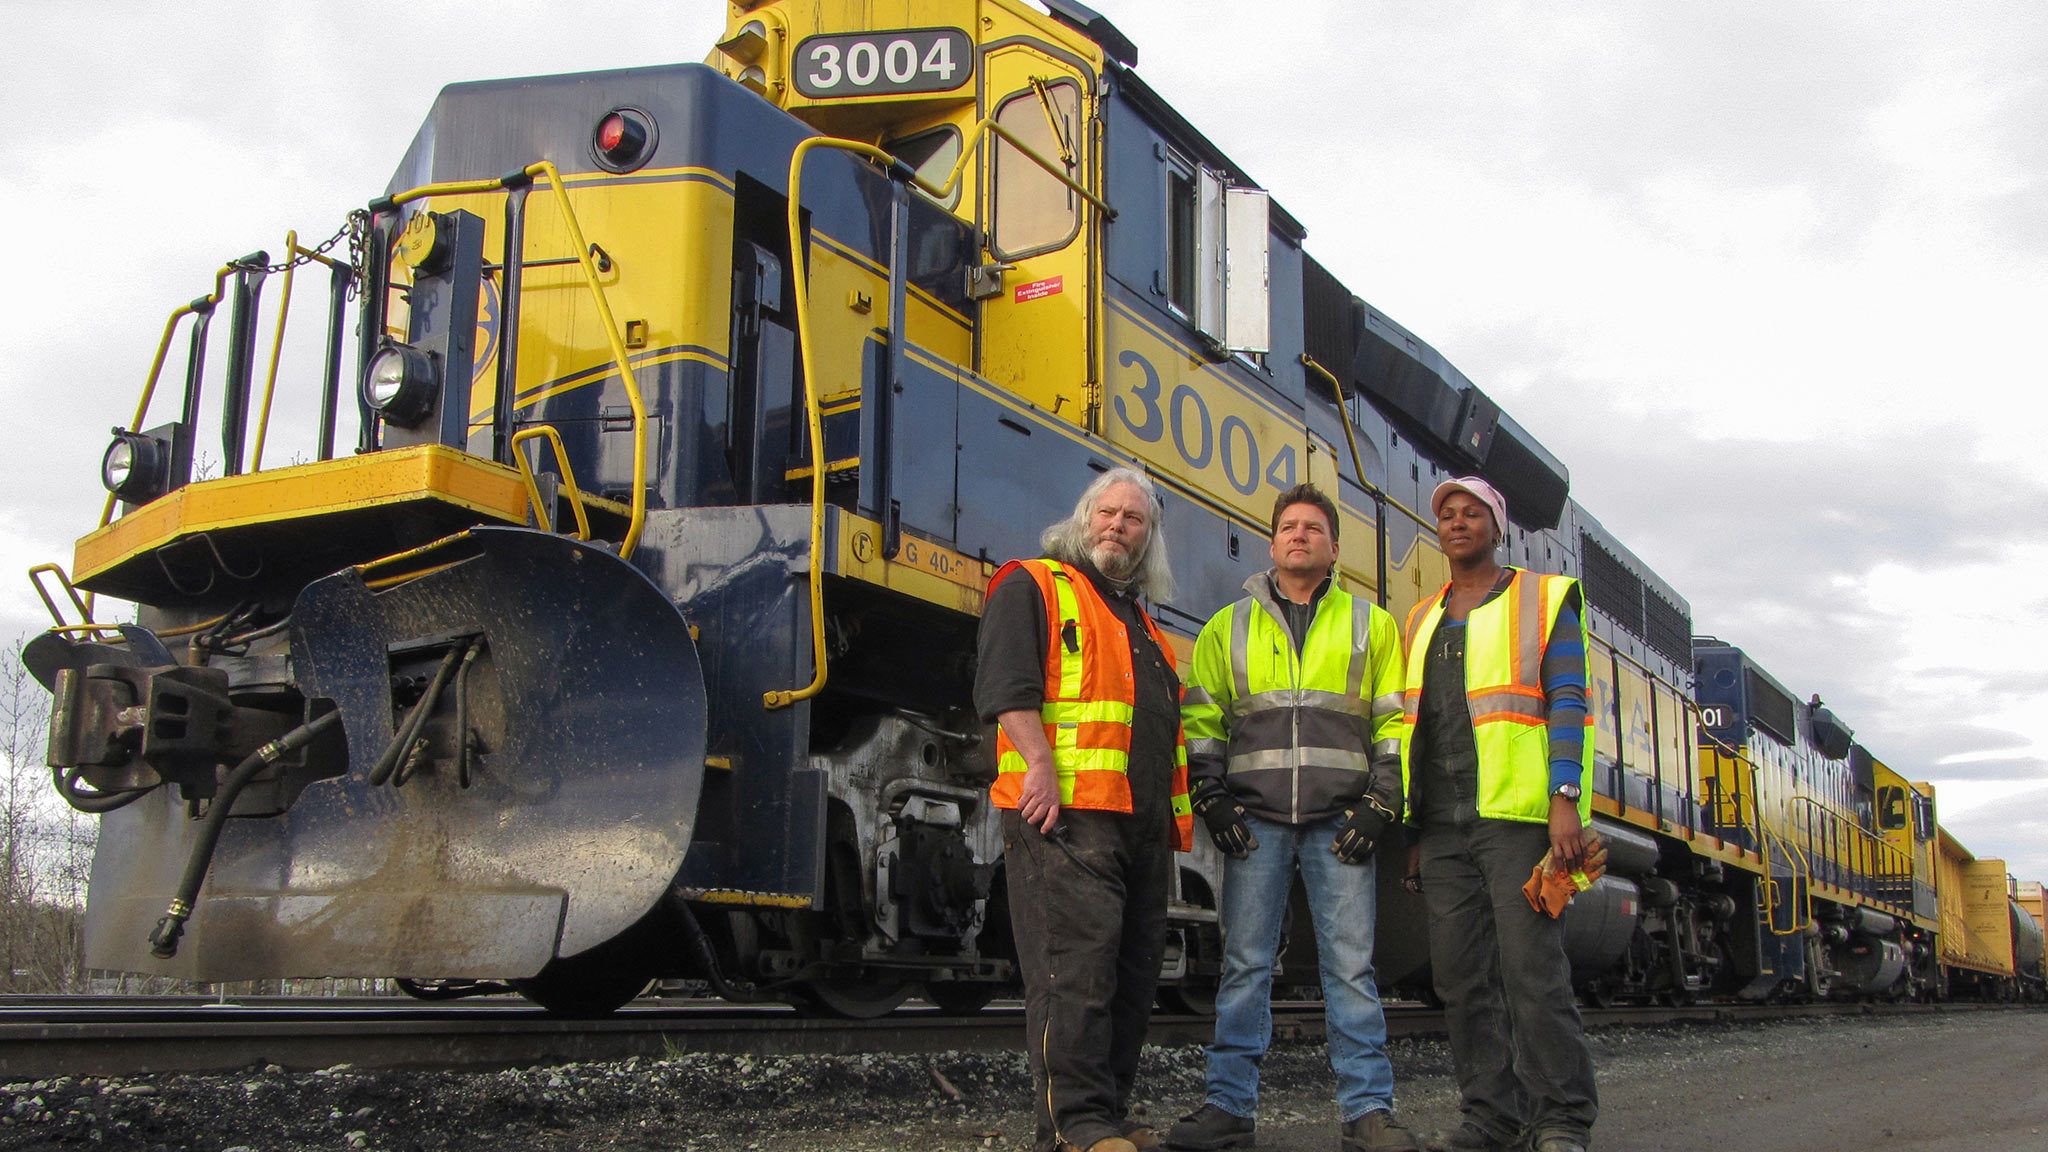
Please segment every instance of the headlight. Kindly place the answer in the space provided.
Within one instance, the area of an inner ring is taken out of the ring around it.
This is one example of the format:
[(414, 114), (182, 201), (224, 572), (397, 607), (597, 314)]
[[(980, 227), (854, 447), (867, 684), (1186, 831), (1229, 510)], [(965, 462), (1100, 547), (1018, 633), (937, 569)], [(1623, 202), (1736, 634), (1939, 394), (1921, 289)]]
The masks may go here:
[(115, 438), (102, 457), (102, 479), (104, 486), (120, 500), (132, 504), (145, 503), (163, 494), (166, 480), (165, 472), (169, 454), (167, 445), (156, 437), (117, 428), (113, 430)]
[(118, 438), (108, 448), (103, 458), (102, 474), (104, 486), (110, 491), (117, 491), (126, 484), (132, 472), (134, 461), (134, 445), (125, 438)]
[(432, 411), (438, 389), (434, 364), (429, 354), (403, 344), (389, 343), (371, 359), (362, 383), (361, 396), (365, 404), (388, 422), (406, 427), (414, 426)]

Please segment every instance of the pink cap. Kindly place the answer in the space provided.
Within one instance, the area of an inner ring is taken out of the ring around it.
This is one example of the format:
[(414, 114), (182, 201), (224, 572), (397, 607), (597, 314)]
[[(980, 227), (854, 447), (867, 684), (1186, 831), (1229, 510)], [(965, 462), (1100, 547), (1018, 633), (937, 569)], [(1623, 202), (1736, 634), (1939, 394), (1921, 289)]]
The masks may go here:
[(1504, 497), (1489, 483), (1475, 475), (1447, 480), (1439, 484), (1433, 492), (1430, 503), (1433, 516), (1439, 514), (1443, 501), (1452, 493), (1462, 491), (1476, 498), (1489, 509), (1494, 518), (1497, 534), (1504, 539), (1507, 525), (1506, 504)]

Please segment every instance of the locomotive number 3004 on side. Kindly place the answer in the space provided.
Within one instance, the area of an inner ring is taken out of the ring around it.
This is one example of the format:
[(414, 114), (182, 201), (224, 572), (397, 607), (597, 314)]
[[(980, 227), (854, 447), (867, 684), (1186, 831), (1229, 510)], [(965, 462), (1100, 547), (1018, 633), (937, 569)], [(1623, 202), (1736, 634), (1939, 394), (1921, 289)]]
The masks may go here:
[(1278, 418), (1254, 400), (1200, 369), (1182, 370), (1187, 357), (1175, 355), (1156, 360), (1128, 346), (1110, 355), (1106, 395), (1110, 415), (1106, 430), (1111, 439), (1158, 466), (1195, 483), (1223, 504), (1247, 508), (1263, 520), (1263, 503), (1303, 479), (1300, 457), (1303, 433), (1297, 424)]
[(804, 39), (795, 52), (795, 80), (797, 91), (808, 98), (818, 99), (951, 91), (968, 82), (973, 76), (974, 49), (965, 32), (951, 28), (929, 28), (842, 35), (821, 35)]

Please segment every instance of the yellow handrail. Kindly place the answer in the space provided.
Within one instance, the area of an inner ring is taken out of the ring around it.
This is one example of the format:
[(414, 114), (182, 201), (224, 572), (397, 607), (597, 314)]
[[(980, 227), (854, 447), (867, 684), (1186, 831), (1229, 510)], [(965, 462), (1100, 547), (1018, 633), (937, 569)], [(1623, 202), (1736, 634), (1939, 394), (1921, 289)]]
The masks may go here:
[[(1759, 826), (1763, 837), (1778, 844), (1791, 866), (1791, 877), (1796, 885), (1803, 877), (1810, 892), (1812, 881), (1811, 863), (1798, 845), (1761, 828), (1761, 822)], [(1791, 923), (1785, 930), (1777, 928), (1774, 921), (1768, 925), (1773, 934), (1779, 936), (1797, 935), (1808, 931), (1812, 924), (1811, 907), (1803, 908), (1795, 902), (1787, 902)], [(1771, 889), (1775, 894), (1778, 889), (1777, 881), (1768, 877), (1768, 868), (1766, 874)]]
[[(1742, 821), (1744, 801), (1747, 797), (1752, 815), (1750, 824), (1756, 836), (1759, 857), (1764, 867), (1761, 888), (1771, 894), (1766, 909), (1778, 904), (1779, 885), (1770, 872), (1771, 845), (1775, 843), (1780, 853), (1788, 862), (1795, 882), (1804, 872), (1810, 883), (1811, 869), (1797, 847), (1774, 833), (1765, 825), (1762, 807), (1757, 801), (1756, 777), (1761, 767), (1745, 754), (1704, 730), (1706, 726), (1702, 721), (1699, 732), (1718, 749), (1717, 753), (1747, 769), (1749, 789), (1746, 793), (1738, 786), (1734, 797), (1735, 815), (1738, 822)], [(1785, 936), (1808, 931), (1812, 923), (1810, 909), (1802, 922), (1800, 908), (1791, 907), (1792, 927), (1782, 930), (1777, 928), (1773, 918), (1766, 917), (1766, 926), (1774, 935)], [(1696, 720), (1701, 720), (1698, 702), (1681, 697)]]
[(1298, 359), (1299, 363), (1328, 382), (1333, 390), (1333, 402), (1338, 411), (1358, 482), (1369, 491), (1377, 491), (1366, 478), (1349, 415), (1343, 405), (1345, 389), (1337, 377), (1307, 353), (1302, 353)]
[(288, 230), (285, 247), (284, 280), (264, 390), (263, 399), (250, 471), (260, 471), (285, 332), (293, 287), (295, 269), (302, 262), (301, 257), (320, 262), (332, 269), (346, 266), (320, 252), (298, 245), (296, 230)]
[(1337, 377), (1305, 352), (1298, 357), (1301, 364), (1328, 382), (1336, 394), (1336, 402), (1359, 485), (1369, 493), (1377, 496), (1425, 529), (1434, 530), (1435, 524), (1409, 508), (1369, 481), (1364, 474), (1353, 427), (1342, 405), (1344, 389)]
[[(174, 309), (168, 318), (146, 382), (144, 391), (129, 426), (130, 431), (140, 431), (159, 380), (161, 371), (178, 323), (183, 317), (217, 305), (224, 297), (225, 281), (235, 270), (232, 265), (224, 265), (217, 274), (214, 290), (211, 294)], [(110, 492), (105, 502), (98, 526), (103, 527), (111, 523), (118, 498)]]
[(545, 507), (534, 472), (521, 448), (525, 443), (537, 439), (545, 439), (552, 445), (556, 459), (562, 470), (562, 483), (567, 492), (578, 527), (575, 539), (588, 541), (591, 537), (589, 522), (564, 444), (553, 425), (537, 425), (522, 429), (513, 436), (511, 444), (513, 454), (539, 526), (546, 531), (554, 531), (552, 512)]
[(284, 279), (274, 332), (273, 345), (267, 372), (250, 472), (260, 471), (277, 374), (279, 366), (290, 304), (296, 262), (293, 258), (298, 250), (296, 229), (288, 230), (286, 239)]
[(812, 462), (809, 593), (814, 673), (812, 680), (802, 688), (767, 691), (763, 698), (764, 707), (773, 710), (816, 695), (824, 687), (827, 671), (823, 602), (823, 524), (827, 468), (823, 464), (822, 416), (813, 344), (810, 338), (808, 272), (805, 249), (802, 244), (800, 188), (802, 161), (814, 147), (832, 147), (854, 152), (893, 165), (892, 155), (869, 143), (820, 136), (803, 139), (793, 151), (788, 181), (787, 220), (794, 271), (793, 281), (800, 364), (803, 375), (808, 442)]
[[(28, 578), (53, 618), (54, 626), (50, 631), (67, 632), (112, 632), (111, 626), (97, 624), (93, 619), (92, 599), (90, 594), (82, 598), (62, 567), (54, 562), (32, 566), (27, 573)], [(56, 600), (50, 594), (40, 577), (53, 573), (81, 617), (81, 624), (67, 624)]]
[(1810, 841), (1815, 837), (1810, 812), (1817, 811), (1824, 816), (1832, 816), (1842, 822), (1851, 842), (1862, 846), (1870, 858), (1869, 876), (1874, 879), (1879, 876), (1878, 868), (1880, 859), (1886, 859), (1895, 866), (1905, 864), (1903, 875), (1911, 876), (1911, 854), (1885, 841), (1881, 836), (1864, 828), (1839, 811), (1831, 810), (1817, 798), (1805, 794), (1792, 797), (1793, 803), (1805, 806), (1800, 811), (1809, 813), (1803, 825), (1803, 830)]
[[(646, 509), (646, 409), (631, 362), (590, 253), (590, 247), (581, 230), (556, 165), (543, 159), (522, 169), (527, 177), (545, 177), (570, 236), (579, 267), (590, 291), (631, 408), (634, 447), (629, 526), (618, 553), (623, 560), (631, 557), (644, 528)], [(393, 206), (432, 196), (470, 194), (507, 188), (506, 179), (492, 179), (423, 185), (388, 198)]]
[[(896, 156), (865, 141), (819, 136), (800, 141), (791, 155), (787, 185), (787, 229), (795, 273), (793, 277), (799, 356), (804, 378), (806, 420), (812, 458), (811, 573), (809, 593), (814, 671), (812, 680), (802, 688), (767, 691), (763, 697), (764, 708), (775, 709), (818, 695), (827, 680), (827, 662), (823, 604), (822, 564), (826, 468), (816, 466), (823, 451), (822, 412), (809, 324), (808, 270), (801, 226), (801, 183), (804, 158), (815, 148), (830, 148), (854, 153), (893, 168), (902, 166)], [(904, 179), (939, 202), (951, 195), (981, 141), (992, 134), (1008, 143), (1103, 214), (1114, 217), (1114, 209), (1001, 126), (990, 115), (974, 128), (945, 183), (936, 187), (911, 173)], [(892, 325), (902, 318), (890, 317)]]
[(555, 201), (570, 235), (574, 252), (599, 314), (610, 349), (616, 361), (632, 413), (633, 449), (631, 512), (629, 525), (619, 551), (620, 559), (630, 559), (644, 528), (647, 501), (646, 484), (646, 437), (647, 413), (632, 365), (590, 253), (590, 249), (568, 199), (560, 174), (552, 162), (544, 160), (528, 166), (526, 173), (531, 176), (546, 176)]
[(369, 571), (402, 561), (421, 556), (470, 537), (472, 533), (468, 528), (426, 544), (353, 566), (351, 570), (359, 576), (366, 575)]

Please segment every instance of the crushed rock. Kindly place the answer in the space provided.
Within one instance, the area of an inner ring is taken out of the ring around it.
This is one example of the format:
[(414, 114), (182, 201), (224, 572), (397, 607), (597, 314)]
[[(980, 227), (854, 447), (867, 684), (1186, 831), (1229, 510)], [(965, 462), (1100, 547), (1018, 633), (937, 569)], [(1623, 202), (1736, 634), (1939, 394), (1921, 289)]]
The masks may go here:
[[(889, 1152), (929, 1149), (1021, 1150), (1030, 1148), (1029, 1077), (1022, 1053), (952, 1053), (935, 1055), (743, 1056), (703, 1053), (486, 1071), (370, 1070), (344, 1065), (303, 1073), (265, 1064), (227, 1073), (49, 1080), (0, 1084), (0, 1152), (22, 1149), (89, 1149), (110, 1152), (287, 1152), (364, 1149), (373, 1152), (582, 1152), (586, 1150), (722, 1152), (759, 1148), (788, 1152)], [(1772, 1029), (1855, 1027), (1855, 1022), (1792, 1020), (1765, 1025), (1608, 1029), (1591, 1034), (1596, 1067), (1668, 1065), (1676, 1077), (1747, 1046)], [(1334, 1122), (1332, 1078), (1322, 1043), (1277, 1043), (1263, 1066), (1262, 1123)], [(1456, 1110), (1448, 1047), (1439, 1038), (1390, 1040), (1403, 1116), (1439, 1123)], [(1139, 1079), (1140, 1111), (1162, 1129), (1202, 1098), (1204, 1057), (1199, 1045), (1147, 1048)]]

